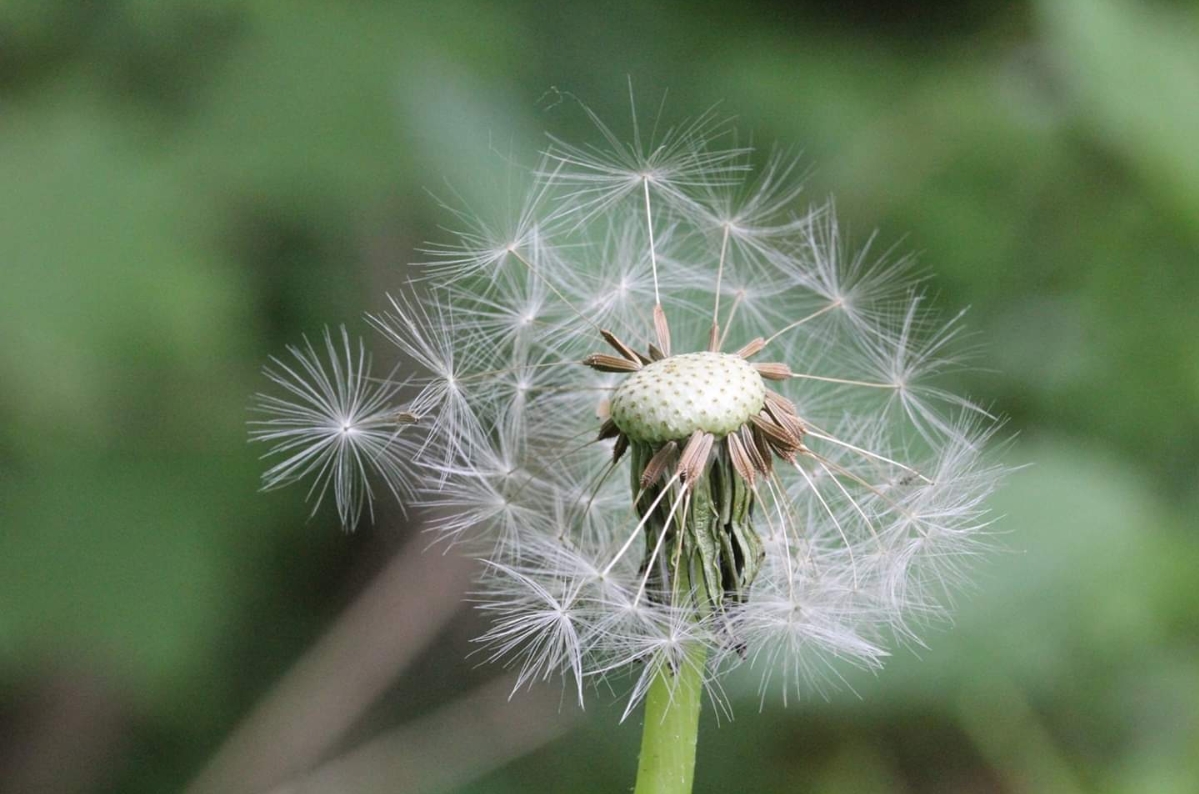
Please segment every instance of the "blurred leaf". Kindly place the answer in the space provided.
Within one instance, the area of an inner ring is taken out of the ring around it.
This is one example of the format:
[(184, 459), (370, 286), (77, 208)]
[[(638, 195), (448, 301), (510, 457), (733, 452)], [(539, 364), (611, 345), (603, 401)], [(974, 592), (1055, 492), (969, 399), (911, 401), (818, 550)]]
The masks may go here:
[[(70, 462), (58, 461), (51, 467), (38, 466), (19, 478), (6, 478), (0, 485), (0, 498), (9, 525), (0, 541), (0, 638), (6, 668), (24, 669), (53, 658), (86, 663), (114, 677), (114, 686), (151, 711), (161, 710), (210, 678), (211, 650), (227, 626), (227, 614), (252, 589), (244, 566), (234, 561), (258, 544), (229, 532), (248, 516), (250, 492), (236, 498), (225, 480), (209, 474), (222, 460), (194, 458), (186, 464), (168, 457), (95, 459), (83, 453)], [(235, 539), (243, 547), (239, 555), (230, 556)]]
[[(144, 438), (163, 433), (161, 421), (173, 407), (157, 399), (184, 379), (217, 386), (228, 397), (235, 395), (246, 369), (229, 370), (227, 359), (216, 353), (240, 344), (238, 330), (249, 322), (245, 290), (239, 288), (239, 274), (211, 258), (184, 184), (177, 183), (155, 160), (141, 156), (132, 132), (79, 97), (49, 95), (0, 126), (0, 257), (6, 264), (6, 289), (0, 291), (0, 333), (22, 344), (0, 347), (0, 377), (5, 383), (6, 408), (21, 420), (0, 430), (27, 455), (38, 456), (54, 440), (81, 433), (109, 441), (130, 434)], [(173, 417), (189, 427), (200, 417)]]
[(1058, 63), (1082, 115), (1093, 123), (1101, 140), (1139, 171), (1146, 185), (1166, 199), (1199, 240), (1199, 159), (1195, 151), (1199, 117), (1199, 14), (1193, 4), (1170, 6), (1122, 0), (1039, 0), (1037, 4), (1048, 48)]
[(1169, 555), (1188, 552), (1194, 562), (1195, 548), (1171, 546), (1172, 526), (1136, 470), (1078, 445), (1018, 444), (1014, 450), (1034, 463), (1015, 474), (994, 500), (994, 510), (1003, 517), (996, 527), (1001, 550), (974, 567), (973, 590), (960, 597), (950, 630), (928, 632), (929, 649), (915, 654), (897, 652), (895, 664), (881, 674), (883, 690), (913, 686), (927, 695), (942, 696), (990, 674), (1012, 678), (1034, 692), (1059, 695), (1063, 681), (1080, 681), (1079, 665), (1085, 658), (1088, 676), (1108, 667), (1136, 664), (1141, 648), (1163, 642), (1170, 630), (1159, 605), (1158, 578)]

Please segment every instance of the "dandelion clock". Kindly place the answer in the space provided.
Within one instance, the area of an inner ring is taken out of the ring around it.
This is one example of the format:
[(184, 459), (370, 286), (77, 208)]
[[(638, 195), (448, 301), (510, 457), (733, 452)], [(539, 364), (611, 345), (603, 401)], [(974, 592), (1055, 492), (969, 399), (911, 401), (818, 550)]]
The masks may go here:
[(958, 318), (939, 319), (907, 263), (854, 249), (843, 239), (832, 203), (807, 203), (793, 161), (736, 146), (730, 126), (709, 113), (674, 128), (619, 136), (593, 116), (596, 144), (551, 140), (537, 165), (526, 172), (521, 206), (502, 224), (457, 205), (447, 207), (452, 235), (431, 244), (372, 324), (401, 354), (395, 371), (374, 371), (365, 347), (341, 330), (290, 350), (266, 368), (273, 390), (258, 396), (251, 436), (267, 450), (266, 488), (301, 483), (314, 507), (331, 500), (345, 528), (353, 528), (381, 495), (395, 496), (436, 535), (459, 544), (484, 561), (476, 597), (491, 623), (479, 641), (490, 659), (516, 668), (519, 687), (561, 677), (582, 704), (597, 687), (626, 694), (625, 716), (644, 711), (637, 793), (690, 792), (701, 703), (720, 700), (719, 677), (744, 665), (760, 675), (762, 697), (789, 701), (821, 687), (843, 664), (878, 668), (892, 647), (918, 641), (917, 631), (939, 615), (964, 566), (986, 545), (989, 495), (1004, 471), (983, 453), (997, 424), (982, 408), (938, 384), (954, 366)]

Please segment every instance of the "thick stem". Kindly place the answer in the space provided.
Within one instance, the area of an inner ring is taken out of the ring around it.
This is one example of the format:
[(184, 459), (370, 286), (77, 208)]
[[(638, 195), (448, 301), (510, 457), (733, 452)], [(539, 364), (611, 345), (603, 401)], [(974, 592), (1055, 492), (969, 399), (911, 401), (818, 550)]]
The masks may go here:
[(674, 672), (665, 666), (652, 683), (646, 697), (643, 734), (635, 794), (690, 794), (693, 780), (699, 717), (701, 709), (706, 651), (701, 644), (688, 651), (687, 660)]

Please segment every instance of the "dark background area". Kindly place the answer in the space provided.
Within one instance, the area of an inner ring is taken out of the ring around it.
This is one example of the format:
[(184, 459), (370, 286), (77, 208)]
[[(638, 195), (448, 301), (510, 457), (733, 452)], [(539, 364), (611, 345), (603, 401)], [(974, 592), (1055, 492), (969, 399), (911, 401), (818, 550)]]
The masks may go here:
[(361, 312), (379, 308), (441, 219), (430, 195), (449, 184), (478, 201), (493, 200), (496, 151), (537, 148), (546, 129), (577, 138), (588, 124), (567, 90), (619, 127), (627, 122), (629, 79), (645, 113), (679, 121), (717, 104), (756, 145), (802, 147), (813, 201), (832, 194), (855, 239), (918, 254), (945, 309), (968, 305), (975, 365), (958, 385), (1010, 418), (1012, 464), (1026, 463), (995, 501), (1004, 551), (981, 563), (952, 628), (931, 632), (926, 648), (901, 649), (878, 676), (846, 670), (846, 684), (782, 708), (777, 697), (758, 698), (755, 670), (725, 682), (735, 720), (705, 712), (696, 792), (1188, 792), (1199, 788), (1199, 538), (1199, 12), (1193, 4), (1161, 1), (691, 3), (351, 2), (15, 0), (0, 7), (0, 792), (149, 792), (179, 791), (208, 769), (191, 791), (615, 792), (632, 786), (639, 721), (618, 726), (621, 693), (598, 696), (582, 714), (556, 682), (507, 698), (503, 671), (469, 654), (480, 624), (465, 603), (469, 572), (451, 555), (421, 552), (420, 529), (387, 505), (375, 524), (346, 536), (328, 511), (309, 519), (298, 490), (256, 494), (261, 465), (245, 438), (247, 407), (267, 357), (330, 323), (368, 334)]

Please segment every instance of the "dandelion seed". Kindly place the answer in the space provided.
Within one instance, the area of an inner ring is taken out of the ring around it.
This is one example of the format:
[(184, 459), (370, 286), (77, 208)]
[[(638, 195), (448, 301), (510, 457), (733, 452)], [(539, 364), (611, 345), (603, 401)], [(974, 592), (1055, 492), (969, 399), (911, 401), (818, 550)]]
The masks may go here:
[(340, 328), (341, 346), (337, 345), (328, 329), (324, 332), (324, 359), (306, 338), (302, 347), (288, 347), (292, 360), (273, 358), (264, 373), (285, 395), (257, 394), (254, 409), (270, 418), (251, 421), (251, 440), (272, 445), (264, 457), (277, 459), (263, 474), (263, 488), (270, 491), (311, 477), (308, 495), (315, 514), (328, 490), (332, 489), (340, 522), (345, 529), (355, 528), (365, 507), (372, 517), (376, 486), (371, 483), (376, 477), (383, 487), (397, 497), (412, 493), (408, 456), (412, 453), (402, 433), (420, 421), (421, 415), (397, 400), (402, 384), (388, 380), (376, 381), (371, 378), (371, 359), (360, 340), (355, 347), (344, 327)]

